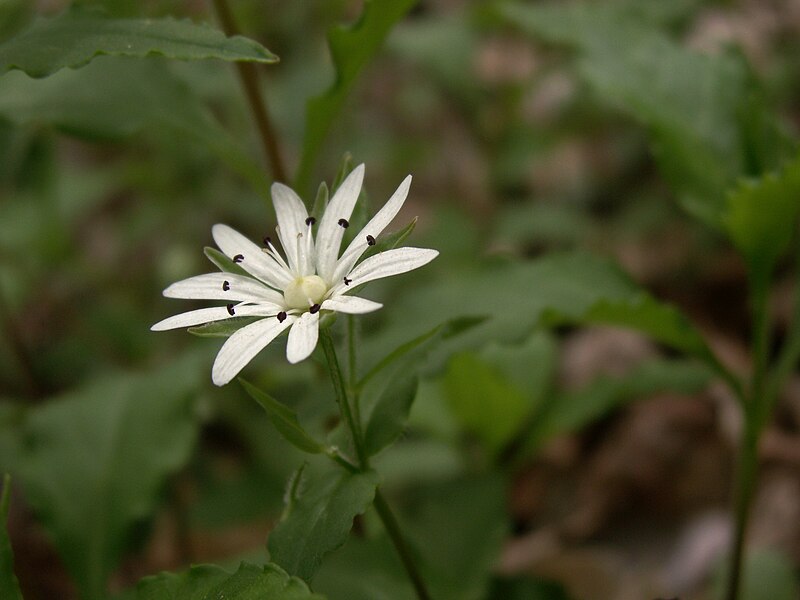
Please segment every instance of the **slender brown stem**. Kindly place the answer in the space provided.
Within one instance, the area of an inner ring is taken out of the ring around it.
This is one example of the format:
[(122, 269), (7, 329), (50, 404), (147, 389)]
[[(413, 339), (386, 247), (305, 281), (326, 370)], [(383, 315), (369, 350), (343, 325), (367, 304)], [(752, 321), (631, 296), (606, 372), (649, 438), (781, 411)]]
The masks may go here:
[[(281, 156), (276, 134), (271, 122), (258, 81), (258, 74), (255, 67), (252, 63), (239, 61), (235, 63), (238, 74), (257, 126), (260, 139), (264, 149), (268, 164), (276, 181), (287, 182), (287, 173)], [(240, 33), (226, 0), (213, 0), (214, 7), (223, 30), (227, 36), (239, 35)]]

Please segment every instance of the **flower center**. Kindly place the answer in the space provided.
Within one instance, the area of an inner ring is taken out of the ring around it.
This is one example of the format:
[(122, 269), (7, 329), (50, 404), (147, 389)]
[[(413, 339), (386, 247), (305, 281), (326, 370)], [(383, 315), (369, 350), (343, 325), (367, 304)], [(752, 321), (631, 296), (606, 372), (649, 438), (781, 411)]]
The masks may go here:
[(284, 291), (284, 298), (288, 308), (299, 309), (303, 310), (321, 302), (328, 290), (328, 287), (322, 278), (316, 275), (310, 275), (308, 276), (300, 277), (289, 283)]

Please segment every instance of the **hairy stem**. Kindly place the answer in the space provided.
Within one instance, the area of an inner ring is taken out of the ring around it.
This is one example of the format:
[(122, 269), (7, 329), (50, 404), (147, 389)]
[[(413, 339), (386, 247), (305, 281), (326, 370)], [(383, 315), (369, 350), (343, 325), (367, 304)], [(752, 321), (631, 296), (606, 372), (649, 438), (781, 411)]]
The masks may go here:
[[(281, 182), (288, 182), (287, 175), (280, 151), (275, 130), (272, 125), (258, 81), (258, 74), (256, 68), (251, 62), (235, 62), (238, 75), (255, 120), (261, 142), (274, 179)], [(226, 0), (213, 0), (214, 7), (223, 30), (227, 36), (240, 35), (239, 31)]]

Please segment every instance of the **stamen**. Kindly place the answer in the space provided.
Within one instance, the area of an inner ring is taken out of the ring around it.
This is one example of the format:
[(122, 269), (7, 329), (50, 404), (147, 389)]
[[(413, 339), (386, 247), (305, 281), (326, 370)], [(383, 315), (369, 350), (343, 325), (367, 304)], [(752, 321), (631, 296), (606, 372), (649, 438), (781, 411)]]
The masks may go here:
[(316, 222), (316, 218), (312, 216), (309, 216), (305, 221), (306, 225), (314, 225)]
[(278, 321), (282, 323), (282, 322), (286, 320), (287, 316), (287, 313), (284, 311), (282, 311), (278, 313), (277, 316)]
[(269, 247), (271, 244), (271, 237), (267, 236), (266, 235), (263, 239), (263, 241), (264, 245)]
[(349, 227), (349, 223), (346, 219), (342, 218), (338, 220), (338, 225), (339, 225), (345, 229)]
[(224, 281), (223, 282), (222, 287), (223, 291), (229, 291), (230, 289), (230, 285), (228, 281), (226, 280)]
[(238, 254), (233, 257), (233, 261), (236, 263), (240, 263), (243, 262), (244, 258), (245, 257), (241, 254)]
[(350, 279), (345, 276), (344, 279), (344, 283), (347, 287), (352, 281), (352, 279)]
[(366, 238), (368, 245), (371, 246), (375, 245), (376, 241), (374, 237), (371, 235), (367, 235)]
[(320, 309), (321, 308), (320, 304), (315, 304), (311, 306), (309, 310), (310, 313), (313, 314), (317, 313)]
[(228, 313), (232, 316), (236, 315), (235, 314), (234, 305), (235, 304), (231, 303), (226, 306), (227, 310)]

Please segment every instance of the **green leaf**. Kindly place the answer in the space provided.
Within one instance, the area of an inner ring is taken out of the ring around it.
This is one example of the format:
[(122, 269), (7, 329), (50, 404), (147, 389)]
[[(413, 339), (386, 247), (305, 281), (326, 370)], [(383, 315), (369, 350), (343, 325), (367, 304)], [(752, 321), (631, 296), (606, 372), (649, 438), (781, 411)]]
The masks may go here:
[(625, 327), (634, 329), (665, 345), (689, 355), (698, 357), (710, 363), (714, 361), (713, 357), (703, 338), (688, 319), (677, 308), (661, 303), (642, 291), (622, 300), (602, 299), (590, 306), (583, 312), (561, 313), (558, 308), (549, 308), (542, 314), (542, 322), (551, 326), (567, 323), (588, 324), (601, 324)]
[(304, 430), (298, 421), (295, 413), (289, 408), (276, 400), (266, 393), (260, 390), (245, 380), (240, 378), (240, 382), (250, 396), (264, 408), (270, 420), (281, 435), (289, 442), (302, 451), (314, 454), (322, 452), (324, 448)]
[(122, 374), (106, 378), (32, 410), (23, 430), (24, 442), (20, 459), (19, 474), (26, 497), (51, 535), (65, 565), (72, 575), (86, 599), (104, 599), (106, 579), (136, 536), (136, 525), (152, 516), (167, 478), (185, 464), (189, 457), (197, 434), (198, 422), (193, 400), (199, 384), (197, 376), (202, 370), (197, 360), (183, 360), (156, 373)]
[(427, 356), (439, 343), (463, 332), (483, 320), (479, 318), (454, 319), (437, 326), (422, 335), (400, 345), (375, 365), (359, 382), (360, 400), (364, 416), (367, 453), (371, 456), (377, 453), (395, 440), (402, 432), (417, 390), (417, 381), (415, 375), (425, 364)]
[(511, 345), (489, 344), (478, 353), (468, 352), (456, 354), (451, 360), (443, 378), (443, 388), (446, 401), (451, 411), (463, 428), (477, 436), (493, 454), (501, 451), (525, 425), (532, 413), (542, 402), (548, 389), (555, 370), (556, 345), (552, 337), (544, 333), (537, 333), (521, 344)]
[(397, 439), (405, 426), (411, 406), (416, 396), (418, 384), (418, 379), (412, 376), (401, 380), (386, 387), (370, 412), (369, 420), (364, 435), (365, 450), (369, 456), (374, 455)]
[(9, 600), (23, 600), (22, 594), (13, 567), (14, 563), (13, 552), (7, 530), (7, 526), (10, 496), (10, 484), (11, 480), (10, 476), (6, 474), (3, 481), (3, 488), (0, 497), (0, 519), (2, 519), (0, 526), (0, 597)]
[(344, 103), (360, 72), (379, 50), (392, 27), (416, 4), (417, 0), (366, 0), (362, 14), (357, 23), (350, 27), (335, 27), (329, 31), (329, 44), (336, 74), (334, 82), (326, 92), (308, 101), (306, 111), (306, 128), (303, 143), (301, 161), (296, 180), (296, 187), (301, 190), (306, 187), (318, 154), (334, 120), (340, 112)]
[(356, 516), (363, 513), (372, 502), (379, 479), (375, 472), (357, 473), (337, 470), (322, 475), (312, 476), (300, 484), (297, 495), (282, 519), (270, 534), (268, 543), (271, 559), (289, 573), (310, 581), (326, 554), (340, 547), (346, 540)]
[(198, 143), (208, 148), (258, 189), (266, 189), (266, 180), (261, 167), (219, 123), (188, 85), (171, 71), (165, 61), (157, 59), (143, 61), (135, 59), (106, 57), (97, 60), (81, 70), (64, 70), (45, 79), (32, 79), (19, 72), (8, 73), (0, 78), (0, 116), (18, 125), (39, 126), (46, 125), (83, 138), (110, 140), (121, 139), (146, 130), (181, 136), (189, 143)]
[(651, 297), (613, 262), (581, 252), (554, 253), (529, 262), (509, 262), (495, 261), (460, 272), (454, 270), (441, 273), (433, 280), (396, 299), (385, 317), (386, 323), (379, 338), (369, 339), (361, 355), (377, 355), (413, 335), (422, 335), (432, 326), (456, 314), (483, 318), (481, 322), (460, 334), (441, 341), (429, 354), (425, 368), (426, 375), (445, 366), (449, 357), (458, 352), (483, 348), (489, 341), (520, 342), (527, 339), (534, 327), (561, 322), (614, 324), (638, 329), (681, 351), (693, 354), (725, 375), (698, 333), (678, 311)]
[(724, 220), (726, 228), (734, 244), (746, 259), (752, 272), (765, 281), (769, 278), (778, 260), (787, 250), (796, 233), (798, 213), (800, 213), (800, 157), (778, 172), (769, 173), (757, 180), (742, 181), (730, 194), (728, 200), (728, 209)]
[(495, 473), (445, 482), (426, 490), (424, 496), (407, 508), (402, 524), (419, 555), (424, 578), (430, 589), (431, 596), (440, 600), (481, 600), (486, 597), (493, 568), (496, 564), (509, 528), (506, 506), (506, 481)]
[(516, 577), (514, 578), (498, 578), (493, 581), (489, 600), (571, 600), (563, 586), (557, 583), (528, 577)]
[(669, 38), (656, 22), (647, 22), (648, 11), (632, 10), (630, 2), (580, 3), (535, 5), (509, 4), (502, 7), (502, 14), (531, 35), (549, 42), (574, 47), (579, 52), (578, 71), (601, 99), (637, 120), (649, 130), (655, 155), (664, 174), (676, 190), (685, 208), (696, 217), (719, 230), (722, 226), (726, 190), (742, 175), (774, 166), (775, 148), (787, 148), (781, 128), (761, 126), (758, 140), (748, 133), (748, 122), (772, 123), (776, 118), (767, 112), (763, 103), (752, 101), (759, 93), (754, 87), (750, 72), (739, 55), (725, 54), (711, 56), (692, 51)]
[(669, 391), (686, 394), (695, 393), (705, 388), (710, 381), (711, 371), (697, 363), (678, 360), (654, 359), (643, 363), (622, 377), (601, 376), (581, 390), (555, 393), (542, 410), (535, 415), (533, 428), (526, 444), (526, 450), (530, 452), (555, 435), (578, 430), (627, 402), (645, 397), (651, 394)]
[(224, 33), (207, 25), (167, 17), (156, 19), (122, 19), (108, 18), (94, 11), (72, 9), (52, 18), (39, 18), (29, 27), (0, 46), (0, 74), (12, 69), (19, 69), (36, 78), (44, 77), (66, 67), (81, 68), (100, 55), (139, 57), (155, 55), (184, 60), (218, 59), (228, 61), (243, 61), (267, 63), (277, 62), (277, 57), (255, 41), (241, 36), (227, 38)]
[(193, 566), (189, 571), (179, 574), (165, 573), (143, 579), (137, 587), (137, 600), (217, 600), (221, 599), (250, 600), (324, 600), (323, 596), (312, 593), (303, 581), (295, 577), (291, 577), (277, 565), (271, 563), (261, 566), (246, 563), (242, 563), (237, 571), (231, 574), (218, 567), (210, 565)]
[[(771, 549), (757, 549), (746, 554), (744, 561), (740, 593), (741, 600), (760, 600), (768, 598), (772, 600), (793, 600), (800, 597), (800, 586), (793, 560), (781, 552)], [(712, 598), (723, 598), (729, 566), (727, 560), (715, 574), (714, 581), (714, 592)]]

